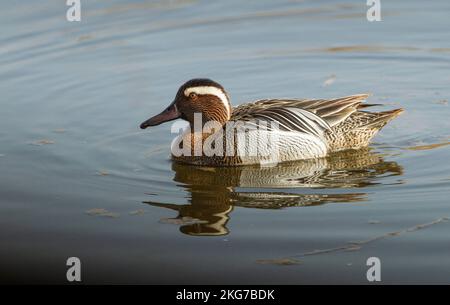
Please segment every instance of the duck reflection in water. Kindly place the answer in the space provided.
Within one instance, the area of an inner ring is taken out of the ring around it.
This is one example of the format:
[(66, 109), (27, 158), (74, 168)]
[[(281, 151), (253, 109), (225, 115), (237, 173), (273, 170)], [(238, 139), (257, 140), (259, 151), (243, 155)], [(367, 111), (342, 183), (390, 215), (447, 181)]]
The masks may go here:
[[(229, 234), (227, 224), (234, 207), (239, 207), (265, 209), (278, 209), (286, 207), (299, 207), (314, 206), (329, 203), (344, 203), (365, 201), (368, 195), (363, 192), (333, 192), (332, 189), (355, 189), (380, 184), (380, 179), (389, 176), (402, 175), (402, 167), (395, 162), (384, 161), (381, 155), (368, 149), (352, 150), (336, 153), (326, 158), (283, 163), (273, 167), (246, 166), (232, 167), (204, 167), (187, 165), (174, 162), (171, 167), (175, 174), (173, 180), (181, 184), (190, 194), (189, 204), (183, 205), (145, 201), (144, 203), (177, 211), (179, 216), (164, 221), (179, 224), (181, 233), (190, 235), (205, 236), (216, 236)], [(302, 192), (298, 192), (298, 188), (304, 188)]]

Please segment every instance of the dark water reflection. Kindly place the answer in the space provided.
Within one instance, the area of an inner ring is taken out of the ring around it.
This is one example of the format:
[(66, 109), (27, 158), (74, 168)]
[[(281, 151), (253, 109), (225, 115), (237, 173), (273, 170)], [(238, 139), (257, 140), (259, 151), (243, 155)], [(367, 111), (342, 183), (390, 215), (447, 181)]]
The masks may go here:
[[(163, 221), (180, 225), (180, 231), (185, 234), (198, 236), (225, 235), (229, 233), (227, 225), (234, 207), (239, 207), (259, 209), (279, 209), (289, 207), (300, 207), (315, 206), (330, 203), (344, 203), (365, 201), (368, 195), (364, 192), (335, 192), (328, 190), (341, 188), (354, 189), (376, 185), (380, 183), (379, 178), (389, 176), (400, 176), (403, 172), (403, 168), (394, 161), (386, 162), (380, 154), (373, 152), (369, 149), (362, 149), (337, 153), (326, 158), (286, 163), (271, 167), (246, 166), (240, 167), (224, 167), (220, 168), (192, 166), (173, 162), (172, 167), (174, 174), (173, 180), (183, 186), (189, 194), (189, 204), (182, 205), (149, 201), (144, 201), (150, 205), (174, 210), (178, 213), (177, 217)], [(298, 188), (318, 189), (317, 191), (293, 192), (278, 190), (285, 188), (293, 189)], [(320, 190), (327, 188), (326, 192)]]

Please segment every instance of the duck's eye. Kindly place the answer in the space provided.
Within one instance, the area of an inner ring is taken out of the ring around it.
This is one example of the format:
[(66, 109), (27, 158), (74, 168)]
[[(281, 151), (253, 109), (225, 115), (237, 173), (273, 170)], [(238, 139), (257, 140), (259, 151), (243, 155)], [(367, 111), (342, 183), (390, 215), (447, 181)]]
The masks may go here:
[(193, 92), (192, 91), (189, 95), (190, 98), (194, 100), (197, 99), (197, 94)]

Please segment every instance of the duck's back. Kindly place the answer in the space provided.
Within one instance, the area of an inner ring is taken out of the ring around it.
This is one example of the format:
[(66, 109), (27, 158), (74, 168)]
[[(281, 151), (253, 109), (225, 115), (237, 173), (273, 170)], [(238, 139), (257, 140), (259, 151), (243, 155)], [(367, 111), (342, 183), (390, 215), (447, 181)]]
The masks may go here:
[[(368, 146), (370, 141), (383, 126), (403, 112), (403, 109), (398, 109), (381, 112), (370, 112), (361, 110), (378, 104), (363, 104), (363, 102), (368, 98), (369, 94), (359, 94), (329, 100), (321, 99), (314, 100), (304, 99), (267, 99), (241, 105), (234, 109), (232, 118), (233, 120), (270, 119), (281, 122), (280, 127), (294, 137), (297, 132), (309, 134), (321, 138), (327, 146), (327, 153), (349, 149), (357, 149)], [(300, 109), (304, 113), (301, 115), (296, 115), (299, 113), (285, 111), (288, 109)], [(311, 116), (304, 115), (305, 111), (311, 114)]]

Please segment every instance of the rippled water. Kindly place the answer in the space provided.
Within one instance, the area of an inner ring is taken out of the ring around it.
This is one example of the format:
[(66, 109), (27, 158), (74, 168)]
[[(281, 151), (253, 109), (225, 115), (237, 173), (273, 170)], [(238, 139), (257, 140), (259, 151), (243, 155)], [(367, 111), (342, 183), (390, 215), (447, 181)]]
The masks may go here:
[[(1, 95), (0, 128), (0, 277), (3, 282), (65, 282), (67, 257), (78, 256), (82, 262), (84, 283), (366, 283), (366, 259), (374, 255), (382, 260), (382, 283), (450, 283), (450, 175), (449, 151), (450, 40), (449, 1), (382, 1), (382, 22), (367, 22), (365, 1), (215, 1), (82, 1), (82, 22), (67, 23), (65, 1), (44, 1), (31, 4), (15, 1), (2, 1), (0, 43), (0, 89)], [(297, 97), (324, 98), (371, 92), (370, 102), (386, 104), (383, 110), (404, 107), (407, 112), (383, 129), (369, 150), (346, 152), (320, 160), (283, 164), (273, 168), (202, 168), (171, 163), (168, 152), (173, 136), (168, 123), (145, 131), (137, 129), (140, 122), (163, 109), (172, 99), (179, 85), (192, 77), (209, 77), (226, 86), (234, 104), (265, 97)]]

